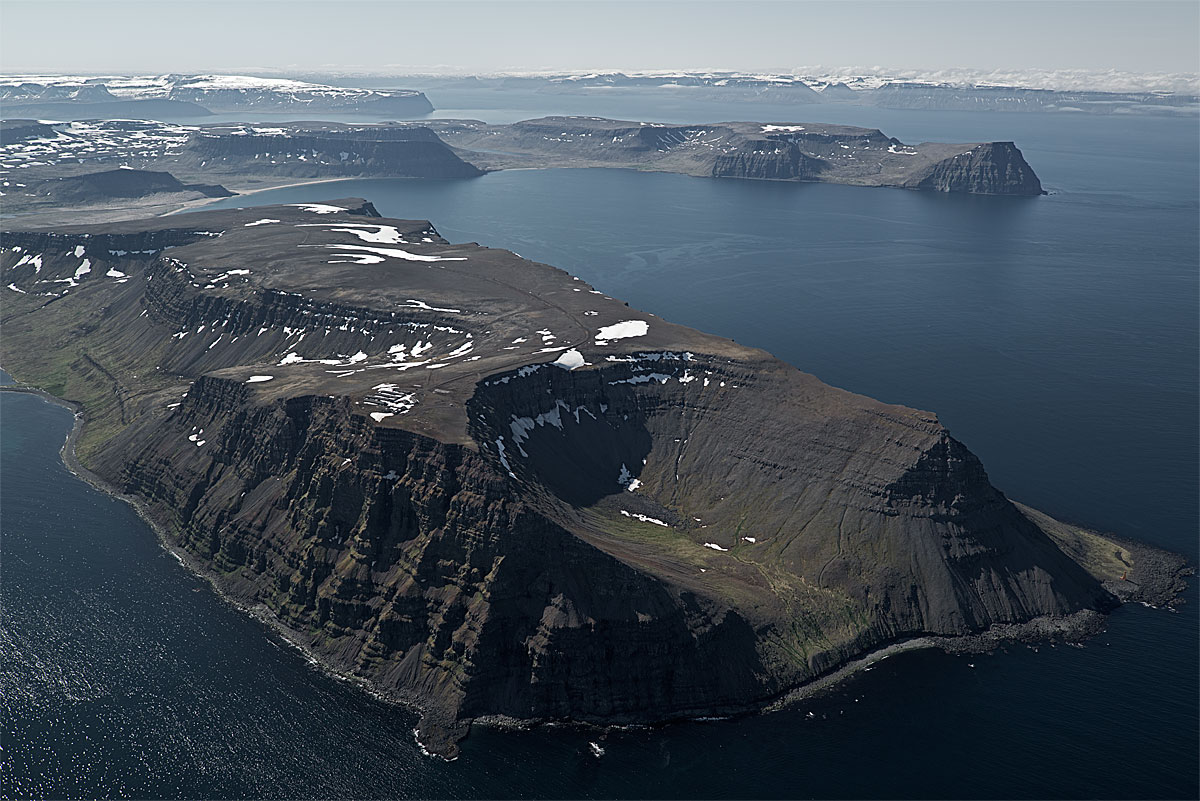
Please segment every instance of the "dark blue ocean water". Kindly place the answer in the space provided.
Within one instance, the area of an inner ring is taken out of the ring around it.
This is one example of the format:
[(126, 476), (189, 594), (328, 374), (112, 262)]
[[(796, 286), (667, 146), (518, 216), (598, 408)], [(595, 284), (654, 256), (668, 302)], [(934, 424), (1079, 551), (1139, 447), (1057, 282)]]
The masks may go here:
[[(420, 757), (408, 733), (413, 720), (318, 672), (253, 622), (223, 604), (165, 553), (129, 509), (71, 478), (56, 457), (71, 414), (31, 397), (0, 396), (1, 684), (3, 699), (3, 795), (595, 797), (1197, 797), (1199, 657), (1197, 587), (1180, 613), (1133, 607), (1114, 613), (1107, 632), (1081, 648), (1017, 648), (985, 658), (916, 653), (893, 657), (829, 695), (784, 714), (607, 734), (603, 759), (590, 756), (587, 734), (568, 729), (474, 733), (452, 765)], [(765, 349), (835, 385), (933, 411), (982, 458), (995, 484), (1011, 496), (1059, 516), (1198, 556), (1198, 120), (1189, 119), (893, 112), (822, 106), (824, 121), (870, 124), (907, 141), (1016, 139), (1052, 194), (1034, 199), (954, 197), (881, 189), (711, 180), (610, 170), (512, 171), (457, 182), (353, 181), (277, 190), (220, 202), (226, 206), (363, 196), (389, 216), (427, 218), (451, 241), (479, 241), (562, 267), (640, 308)], [(694, 108), (656, 118), (747, 118), (747, 110)]]

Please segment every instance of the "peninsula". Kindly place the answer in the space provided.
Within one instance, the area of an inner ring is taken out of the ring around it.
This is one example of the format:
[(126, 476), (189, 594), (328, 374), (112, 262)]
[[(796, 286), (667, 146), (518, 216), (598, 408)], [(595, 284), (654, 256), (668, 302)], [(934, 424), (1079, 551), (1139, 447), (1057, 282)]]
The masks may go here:
[(255, 611), (329, 666), (421, 711), (418, 739), (432, 752), (451, 757), (473, 720), (572, 721), (614, 725), (758, 710), (872, 652), (917, 640), (982, 645), (1001, 637), (1087, 634), (1123, 599), (1165, 604), (1175, 597), (1185, 565), (1169, 554), (1062, 523), (1009, 500), (991, 485), (979, 461), (930, 414), (837, 390), (763, 352), (640, 312), (556, 268), (475, 244), (450, 244), (426, 221), (383, 219), (361, 198), (45, 229), (7, 227), (0, 256), (0, 363), (20, 381), (79, 404), (84, 419), (75, 454), (100, 480), (137, 503), (171, 545), (236, 603)]

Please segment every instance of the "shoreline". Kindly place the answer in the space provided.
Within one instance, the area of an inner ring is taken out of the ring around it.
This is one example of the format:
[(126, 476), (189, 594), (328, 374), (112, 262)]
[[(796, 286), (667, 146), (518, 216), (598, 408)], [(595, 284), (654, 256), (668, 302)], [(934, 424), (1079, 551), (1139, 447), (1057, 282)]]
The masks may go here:
[[(352, 683), (376, 700), (402, 709), (419, 717), (424, 711), (416, 701), (392, 695), (378, 689), (359, 677), (344, 673), (328, 663), (299, 641), (300, 633), (291, 629), (261, 605), (249, 605), (233, 598), (220, 587), (212, 571), (197, 563), (189, 554), (172, 543), (160, 523), (151, 516), (140, 498), (120, 491), (81, 464), (75, 453), (75, 444), (86, 422), (86, 417), (80, 405), (41, 389), (16, 382), (14, 377), (14, 384), (0, 386), (0, 395), (7, 393), (32, 395), (50, 404), (73, 412), (73, 423), (59, 451), (62, 463), (71, 474), (94, 490), (130, 505), (155, 536), (161, 548), (189, 572), (207, 583), (219, 600), (263, 625), (268, 636), (274, 635), (301, 654), (311, 666), (333, 679)], [(417, 745), (426, 754), (424, 747), (418, 740)]]
[[(361, 180), (361, 177), (349, 176), (350, 177), (319, 178), (252, 188), (240, 189), (236, 185), (226, 186), (228, 190), (235, 193), (232, 197), (248, 197), (263, 192), (279, 189), (350, 180)], [(155, 215), (159, 217), (171, 216), (180, 213), (185, 213), (194, 209), (200, 209), (217, 202), (231, 198), (198, 198), (191, 201), (184, 202), (174, 209)]]
[[(1102, 632), (1109, 613), (1130, 601), (1122, 601), (1106, 612), (1083, 610), (1067, 617), (1040, 617), (1020, 624), (998, 624), (982, 632), (962, 635), (920, 635), (882, 644), (800, 684), (756, 701), (731, 705), (719, 713), (687, 714), (655, 721), (602, 723), (571, 719), (513, 718), (503, 715), (489, 715), (453, 722), (469, 730), (474, 725), (501, 729), (526, 730), (544, 726), (563, 726), (585, 731), (613, 731), (664, 726), (675, 723), (718, 720), (785, 711), (795, 705), (832, 689), (889, 657), (908, 652), (933, 648), (952, 654), (989, 653), (1010, 642), (1048, 642), (1057, 639), (1076, 643)], [(252, 605), (231, 597), (219, 585), (217, 575), (174, 544), (140, 498), (120, 491), (79, 462), (74, 447), (88, 418), (79, 404), (14, 380), (13, 384), (0, 386), (0, 395), (7, 392), (33, 395), (46, 402), (73, 412), (73, 425), (60, 449), (61, 462), (71, 474), (96, 490), (130, 505), (155, 535), (161, 547), (191, 573), (206, 582), (220, 601), (258, 621), (266, 631), (300, 653), (311, 666), (334, 680), (349, 682), (375, 700), (419, 717), (411, 733), (421, 754), (454, 762), (458, 757), (458, 738), (442, 736), (423, 742), (419, 724), (427, 710), (418, 698), (378, 688), (368, 680), (337, 668), (302, 642), (302, 634), (289, 627), (261, 603)]]

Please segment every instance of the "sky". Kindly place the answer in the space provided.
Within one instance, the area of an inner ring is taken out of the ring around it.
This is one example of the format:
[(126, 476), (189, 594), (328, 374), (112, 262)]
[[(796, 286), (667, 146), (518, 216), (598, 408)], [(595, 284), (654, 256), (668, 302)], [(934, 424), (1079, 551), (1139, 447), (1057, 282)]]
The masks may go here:
[(398, 0), (85, 0), (0, 0), (0, 71), (34, 73), (293, 72), (322, 71), (490, 73), (521, 71), (701, 69), (790, 72), (806, 66), (1002, 70), (1047, 69), (1115, 70), (1139, 73), (1200, 72), (1200, 2), (1008, 0), (885, 0), (874, 2), (855, 0), (693, 0), (686, 2), (591, 0), (402, 2)]

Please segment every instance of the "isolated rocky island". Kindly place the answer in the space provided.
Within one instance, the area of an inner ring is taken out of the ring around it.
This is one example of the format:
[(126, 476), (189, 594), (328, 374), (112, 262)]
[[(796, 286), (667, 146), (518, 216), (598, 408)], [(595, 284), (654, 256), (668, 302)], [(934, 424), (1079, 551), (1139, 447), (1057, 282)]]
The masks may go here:
[(913, 643), (978, 648), (1012, 637), (1083, 636), (1121, 601), (1168, 604), (1179, 590), (1186, 565), (1176, 556), (1062, 523), (1011, 501), (991, 485), (981, 463), (931, 415), (833, 388), (765, 353), (639, 312), (560, 270), (500, 250), (445, 242), (428, 222), (383, 219), (362, 199), (348, 199), (77, 226), (6, 227), (0, 256), (2, 365), (20, 381), (78, 404), (83, 420), (74, 451), (87, 474), (136, 502), (167, 542), (232, 600), (256, 612), (330, 667), (422, 712), (417, 736), (429, 750), (450, 757), (473, 720), (563, 720), (615, 726), (761, 709), (873, 652)]

